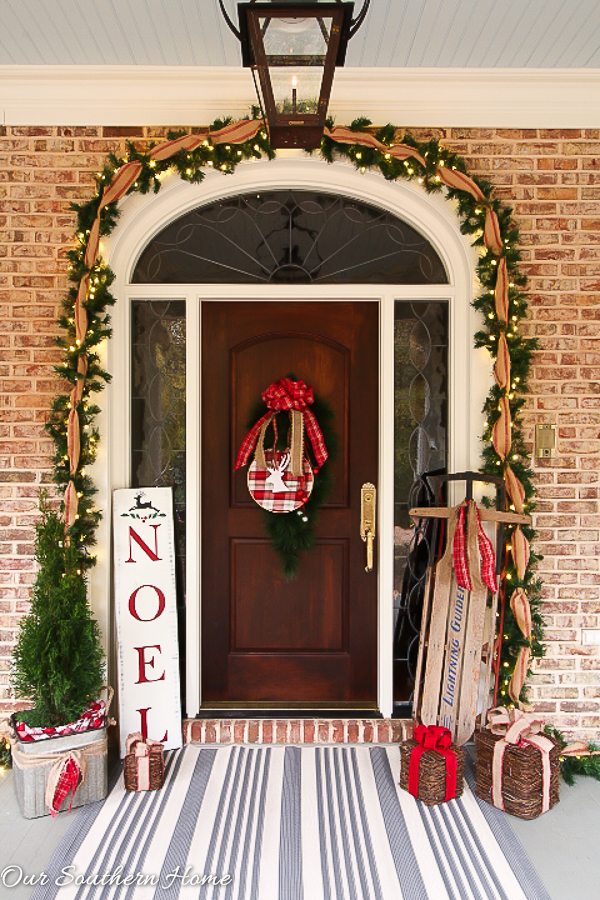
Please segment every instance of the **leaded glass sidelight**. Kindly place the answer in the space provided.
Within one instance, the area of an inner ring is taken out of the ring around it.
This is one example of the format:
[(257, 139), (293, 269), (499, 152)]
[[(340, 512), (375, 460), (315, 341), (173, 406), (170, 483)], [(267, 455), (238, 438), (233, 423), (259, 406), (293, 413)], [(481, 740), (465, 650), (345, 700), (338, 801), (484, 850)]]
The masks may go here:
[(447, 468), (448, 378), (448, 305), (442, 302), (397, 302), (395, 306), (395, 458), (394, 599), (395, 624), (394, 647), (394, 704), (396, 713), (410, 714), (419, 638), (425, 570), (428, 559), (427, 535), (414, 534), (408, 511), (411, 505), (419, 502), (418, 480), (424, 473)]
[(291, 189), (238, 195), (193, 210), (165, 227), (143, 250), (134, 271), (132, 283), (200, 283), (427, 284), (447, 284), (448, 278), (442, 261), (430, 242), (403, 220), (372, 205), (345, 196)]
[(186, 325), (184, 301), (132, 301), (131, 435), (131, 487), (172, 487), (174, 496), (176, 557), (179, 602), (183, 601), (185, 585), (185, 459)]

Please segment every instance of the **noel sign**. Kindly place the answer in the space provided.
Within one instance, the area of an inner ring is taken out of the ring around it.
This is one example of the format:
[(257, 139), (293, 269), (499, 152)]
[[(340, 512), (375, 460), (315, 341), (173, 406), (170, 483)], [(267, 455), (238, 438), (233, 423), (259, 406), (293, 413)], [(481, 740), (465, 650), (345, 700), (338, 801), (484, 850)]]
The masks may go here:
[(126, 737), (133, 732), (141, 732), (142, 737), (160, 741), (166, 750), (182, 746), (178, 642), (177, 626), (172, 492), (170, 488), (118, 489), (113, 497), (114, 565), (115, 600), (118, 642), (119, 690), (119, 710), (122, 758), (126, 753)]

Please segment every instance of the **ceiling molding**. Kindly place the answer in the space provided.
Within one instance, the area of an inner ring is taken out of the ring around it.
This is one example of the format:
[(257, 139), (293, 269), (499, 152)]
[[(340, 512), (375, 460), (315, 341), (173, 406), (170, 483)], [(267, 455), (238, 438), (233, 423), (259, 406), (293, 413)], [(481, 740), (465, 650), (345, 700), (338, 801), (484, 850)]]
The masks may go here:
[[(359, 115), (366, 115), (376, 123), (392, 122), (400, 126), (572, 128), (600, 128), (600, 69), (436, 69), (344, 68), (336, 73), (330, 109), (338, 124), (346, 124)], [(204, 125), (221, 115), (245, 116), (256, 99), (249, 71), (235, 67), (93, 66), (0, 66), (0, 122), (9, 125), (153, 125), (157, 126)]]

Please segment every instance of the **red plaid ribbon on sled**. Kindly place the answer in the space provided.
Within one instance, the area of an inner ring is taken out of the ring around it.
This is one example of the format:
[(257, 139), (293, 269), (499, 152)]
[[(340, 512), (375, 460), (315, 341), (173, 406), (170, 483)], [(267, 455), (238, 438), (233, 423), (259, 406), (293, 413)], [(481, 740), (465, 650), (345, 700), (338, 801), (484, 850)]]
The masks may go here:
[(270, 410), (258, 420), (242, 442), (236, 459), (235, 470), (247, 464), (255, 448), (263, 423), (271, 418), (275, 412), (282, 411), (297, 410), (303, 413), (304, 425), (312, 444), (318, 466), (322, 466), (327, 458), (328, 454), (320, 428), (314, 415), (308, 407), (313, 404), (314, 400), (313, 388), (302, 381), (294, 381), (288, 377), (272, 383), (262, 395), (262, 399)]
[[(454, 537), (453, 550), (454, 566), (458, 585), (467, 590), (472, 590), (472, 584), (470, 575), (465, 526), (465, 519), (469, 503), (465, 502), (459, 509), (458, 519)], [(481, 557), (481, 568), (483, 581), (492, 592), (497, 591), (497, 586), (495, 574), (495, 556), (492, 544), (483, 529), (477, 507), (473, 501), (468, 501), (474, 506), (477, 522), (477, 535), (479, 550)]]

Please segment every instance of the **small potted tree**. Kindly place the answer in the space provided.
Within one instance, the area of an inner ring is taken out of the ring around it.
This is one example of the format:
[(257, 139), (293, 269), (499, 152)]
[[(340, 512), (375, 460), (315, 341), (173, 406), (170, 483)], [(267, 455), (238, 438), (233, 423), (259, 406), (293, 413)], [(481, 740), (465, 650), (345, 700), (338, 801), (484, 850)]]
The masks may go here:
[(104, 656), (98, 623), (93, 619), (88, 605), (86, 579), (78, 550), (66, 536), (64, 521), (51, 506), (46, 495), (42, 494), (40, 500), (41, 519), (36, 526), (36, 559), (39, 567), (32, 591), (30, 612), (22, 619), (13, 658), (11, 681), (16, 697), (29, 701), (33, 707), (14, 714), (11, 721), (14, 729), (13, 758), (15, 790), (24, 816), (33, 817), (56, 811), (65, 796), (52, 791), (55, 780), (74, 789), (79, 784), (71, 799), (75, 806), (105, 797), (107, 788), (106, 704), (98, 699), (104, 683)]

